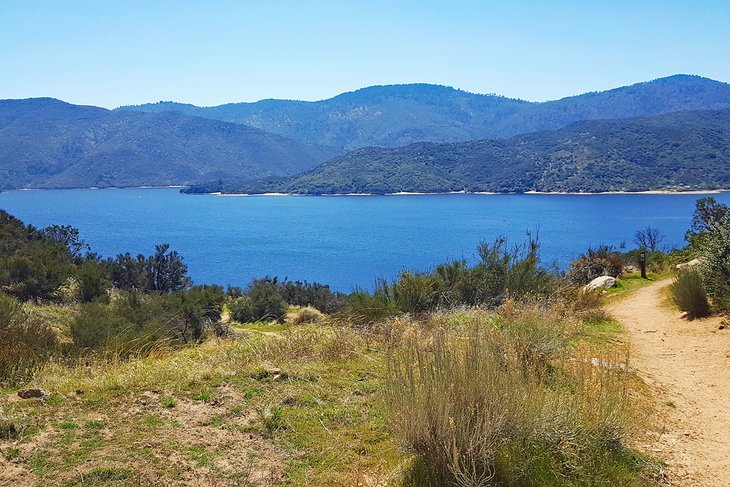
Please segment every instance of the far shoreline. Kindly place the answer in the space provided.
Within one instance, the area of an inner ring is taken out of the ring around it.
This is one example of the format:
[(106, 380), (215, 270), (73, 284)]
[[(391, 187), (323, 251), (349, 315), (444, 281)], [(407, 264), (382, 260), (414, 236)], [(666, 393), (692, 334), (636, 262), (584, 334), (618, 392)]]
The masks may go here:
[[(196, 193), (179, 193), (196, 196), (245, 197), (279, 197), (283, 196), (318, 197), (342, 197), (407, 196), (461, 195), (570, 195), (581, 196), (604, 195), (691, 195), (716, 194), (730, 192), (730, 188), (726, 189), (686, 190), (673, 190), (619, 191), (585, 192), (532, 191), (520, 192), (455, 191), (447, 192), (412, 192), (372, 193), (324, 193), (320, 194), (314, 193), (286, 193), (278, 192), (256, 193), (228, 193), (218, 192)], [(15, 188), (0, 190), (0, 193), (4, 191), (20, 191), (24, 192), (37, 191), (82, 190), (114, 190), (137, 189), (175, 189), (179, 190), (190, 187), (186, 185), (145, 185), (143, 186), (76, 187), (64, 188)]]
[(468, 192), (464, 191), (442, 192), (406, 192), (384, 193), (327, 193), (323, 194), (307, 193), (282, 193), (278, 192), (264, 193), (225, 193), (221, 192), (201, 193), (198, 195), (206, 195), (226, 197), (255, 197), (278, 196), (317, 197), (351, 197), (355, 196), (359, 197), (368, 196), (422, 196), (445, 195), (503, 195), (507, 196), (512, 195), (569, 195), (582, 196), (605, 195), (691, 195), (716, 194), (730, 192), (730, 189), (714, 189), (710, 190), (688, 190), (684, 191), (668, 190), (622, 191), (588, 192), (582, 192), (528, 191), (520, 193), (512, 192)]

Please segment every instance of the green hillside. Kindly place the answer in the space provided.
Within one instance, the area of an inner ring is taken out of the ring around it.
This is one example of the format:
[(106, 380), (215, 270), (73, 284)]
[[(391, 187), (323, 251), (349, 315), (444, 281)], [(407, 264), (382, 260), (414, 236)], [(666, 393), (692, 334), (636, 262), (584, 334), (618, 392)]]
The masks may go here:
[(564, 192), (639, 191), (657, 189), (713, 189), (730, 187), (730, 110), (677, 113), (629, 120), (580, 122), (558, 131), (534, 133), (501, 140), (497, 139), (443, 144), (421, 143), (395, 149), (375, 148), (359, 149), (328, 162), (304, 174), (289, 179), (232, 188), (201, 187), (192, 189), (252, 192), (274, 191), (309, 194), (473, 191), (501, 192), (553, 191)]
[(101, 108), (72, 105), (53, 99), (42, 98), (21, 100), (0, 100), (0, 188), (47, 188), (158, 185), (183, 185), (220, 178), (235, 178), (240, 181), (271, 176), (293, 175), (316, 165), (338, 153), (334, 149), (304, 144), (251, 127), (174, 113), (153, 114), (105, 110)]

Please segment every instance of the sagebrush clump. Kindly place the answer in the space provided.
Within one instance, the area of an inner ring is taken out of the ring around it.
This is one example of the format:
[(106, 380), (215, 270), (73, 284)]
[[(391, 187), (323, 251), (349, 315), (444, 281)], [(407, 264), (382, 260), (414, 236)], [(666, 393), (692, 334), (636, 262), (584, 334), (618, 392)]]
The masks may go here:
[(406, 326), (402, 337), (394, 343), (389, 355), (384, 393), (392, 429), (405, 445), (418, 455), (417, 484), (463, 486), (560, 484), (565, 481), (576, 484), (604, 475), (610, 484), (612, 465), (621, 463), (623, 440), (629, 428), (626, 365), (610, 357), (601, 357), (599, 367), (592, 364), (590, 357), (566, 353), (569, 324), (556, 320), (542, 309), (512, 309), (508, 314), (475, 312), (432, 317), (426, 324)]
[(673, 302), (675, 303), (680, 310), (686, 312), (687, 318), (691, 320), (708, 316), (710, 313), (710, 307), (702, 278), (699, 272), (695, 270), (685, 270), (678, 273), (674, 281), (669, 287)]

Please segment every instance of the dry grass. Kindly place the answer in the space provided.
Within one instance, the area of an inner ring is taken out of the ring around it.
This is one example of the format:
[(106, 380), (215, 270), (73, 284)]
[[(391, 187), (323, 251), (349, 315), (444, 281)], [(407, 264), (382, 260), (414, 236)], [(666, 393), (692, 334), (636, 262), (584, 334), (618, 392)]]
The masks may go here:
[(319, 323), (321, 323), (327, 318), (324, 314), (315, 308), (309, 306), (305, 307), (298, 307), (290, 306), (285, 317), (285, 323), (296, 325)]
[(389, 355), (385, 392), (391, 424), (395, 433), (421, 460), (408, 474), (415, 485), (489, 486), (498, 485), (584, 485), (600, 478), (615, 485), (642, 485), (642, 480), (631, 454), (621, 445), (631, 426), (629, 411), (629, 376), (626, 363), (611, 356), (596, 356), (585, 347), (568, 347), (575, 323), (557, 319), (550, 310), (509, 303), (497, 315), (480, 312), (437, 315), (425, 322), (407, 325)]
[[(493, 475), (513, 467), (516, 473), (572, 472), (596, 466), (586, 460), (587, 437), (611, 438), (624, 431), (622, 403), (602, 400), (624, 376), (617, 368), (587, 366), (596, 353), (570, 342), (583, 327), (575, 304), (549, 305), (537, 301), (528, 306), (508, 300), (497, 313), (473, 309), (454, 310), (416, 319), (389, 319), (363, 331), (345, 323), (236, 325), (236, 340), (211, 339), (201, 344), (180, 349), (161, 347), (144, 356), (94, 356), (72, 363), (49, 362), (30, 385), (50, 390), (48, 402), (18, 401), (13, 390), (0, 397), (0, 422), (9, 434), (0, 439), (0, 484), (24, 482), (54, 485), (260, 485), (374, 486), (437, 485), (431, 477), (418, 478), (418, 466), (426, 456), (415, 445), (431, 444), (431, 454), (443, 456), (445, 445), (458, 453), (456, 464), (462, 478)], [(475, 404), (489, 414), (470, 417)], [(420, 428), (430, 420), (435, 429), (429, 433)], [(554, 412), (571, 409), (573, 416)], [(633, 479), (628, 472), (619, 480)], [(482, 470), (484, 457), (490, 469)], [(388, 422), (386, 411), (395, 411)], [(584, 397), (598, 400), (587, 404)]]

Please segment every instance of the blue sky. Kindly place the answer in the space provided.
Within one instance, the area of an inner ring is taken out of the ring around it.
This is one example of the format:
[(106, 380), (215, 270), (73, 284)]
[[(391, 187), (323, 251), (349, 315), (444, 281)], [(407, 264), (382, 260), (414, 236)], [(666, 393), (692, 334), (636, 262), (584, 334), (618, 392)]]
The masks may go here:
[(727, 0), (541, 1), (392, 1), (278, 0), (242, 1), (132, 0), (65, 1), (0, 0), (0, 98), (51, 96), (75, 103), (111, 107), (162, 100), (172, 100), (205, 105), (273, 98), (317, 100), (372, 84), (424, 82), (448, 85), (475, 92), (492, 93), (538, 101), (609, 88), (678, 73), (696, 74), (730, 82), (730, 4)]

